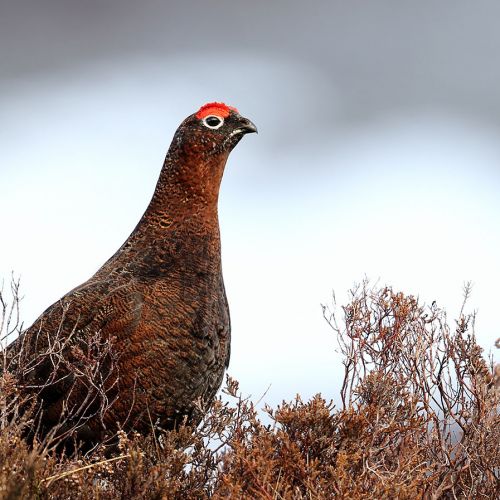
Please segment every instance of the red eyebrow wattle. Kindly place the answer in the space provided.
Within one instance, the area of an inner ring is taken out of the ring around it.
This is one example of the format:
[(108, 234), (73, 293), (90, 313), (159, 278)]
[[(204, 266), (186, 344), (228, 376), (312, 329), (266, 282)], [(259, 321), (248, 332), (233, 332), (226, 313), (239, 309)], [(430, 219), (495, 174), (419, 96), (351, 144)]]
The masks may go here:
[(202, 119), (209, 115), (213, 115), (218, 116), (222, 118), (226, 118), (230, 113), (231, 111), (238, 112), (238, 111), (235, 107), (229, 106), (223, 103), (219, 102), (212, 102), (204, 105), (200, 108), (196, 114), (197, 119)]

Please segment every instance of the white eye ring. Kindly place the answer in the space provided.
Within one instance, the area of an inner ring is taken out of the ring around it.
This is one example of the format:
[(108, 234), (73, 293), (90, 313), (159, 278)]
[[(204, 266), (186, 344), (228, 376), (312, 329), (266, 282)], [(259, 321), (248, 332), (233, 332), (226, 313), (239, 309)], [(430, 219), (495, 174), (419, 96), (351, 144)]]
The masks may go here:
[[(223, 118), (216, 115), (209, 115), (202, 119), (203, 124), (208, 128), (212, 129), (216, 129), (220, 128), (223, 124), (224, 123), (224, 119)], [(214, 118), (218, 120), (218, 123), (214, 124), (209, 124), (209, 120), (210, 121), (214, 122)]]

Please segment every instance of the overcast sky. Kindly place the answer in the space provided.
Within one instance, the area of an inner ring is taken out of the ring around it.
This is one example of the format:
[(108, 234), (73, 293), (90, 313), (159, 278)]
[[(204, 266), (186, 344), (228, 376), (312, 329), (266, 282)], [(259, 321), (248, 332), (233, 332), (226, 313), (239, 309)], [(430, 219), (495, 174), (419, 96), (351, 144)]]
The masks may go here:
[(239, 379), (243, 392), (258, 397), (272, 384), (266, 398), (271, 404), (300, 392), (306, 397), (318, 391), (335, 398), (341, 372), (333, 336), (322, 318), (321, 305), (330, 303), (332, 289), (343, 303), (348, 289), (366, 276), (447, 308), (451, 319), (459, 312), (463, 282), (475, 283), (469, 309), (478, 311), (477, 334), (487, 351), (500, 335), (497, 317), (500, 275), (500, 62), (498, 58), (500, 3), (479, 1), (404, 2), (386, 1), (315, 2), (275, 1), (231, 2), (227, 0), (170, 2), (166, 1), (12, 1), (0, 5), (0, 275), (8, 280), (12, 270), (23, 278), (23, 316), (27, 324), (68, 290), (90, 277), (129, 235), (148, 203), (173, 133), (182, 119), (207, 101), (221, 100), (237, 107), (259, 127), (259, 135), (246, 136), (231, 155), (223, 181), (220, 204), (224, 275), (232, 314), (233, 340), (230, 374)]

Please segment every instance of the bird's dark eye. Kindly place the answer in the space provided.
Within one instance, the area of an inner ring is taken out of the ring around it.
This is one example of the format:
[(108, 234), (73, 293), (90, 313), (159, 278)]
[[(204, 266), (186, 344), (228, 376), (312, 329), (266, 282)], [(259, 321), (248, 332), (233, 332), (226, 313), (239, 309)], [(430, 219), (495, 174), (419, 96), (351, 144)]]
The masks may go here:
[(212, 129), (217, 129), (221, 127), (224, 122), (223, 118), (214, 115), (210, 115), (206, 117), (203, 120), (204, 125)]

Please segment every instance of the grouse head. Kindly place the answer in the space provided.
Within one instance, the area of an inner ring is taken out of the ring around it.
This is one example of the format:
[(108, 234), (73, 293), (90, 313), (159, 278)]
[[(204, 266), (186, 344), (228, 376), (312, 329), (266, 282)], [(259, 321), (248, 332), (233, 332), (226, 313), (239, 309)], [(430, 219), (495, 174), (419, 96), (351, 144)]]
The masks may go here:
[(189, 201), (197, 200), (212, 204), (217, 201), (219, 188), (226, 162), (231, 151), (245, 134), (257, 132), (256, 126), (248, 119), (240, 115), (236, 108), (217, 102), (212, 102), (204, 105), (195, 113), (187, 117), (181, 124), (175, 134), (167, 156), (159, 185), (167, 188), (170, 196), (176, 191), (181, 191), (186, 198), (183, 203), (192, 206)]
[(176, 139), (184, 142), (184, 146), (199, 154), (210, 156), (217, 155), (227, 155), (241, 139), (245, 134), (257, 132), (256, 126), (248, 119), (240, 115), (236, 108), (219, 102), (212, 102), (204, 105), (195, 113), (186, 118), (179, 128), (176, 133)]

